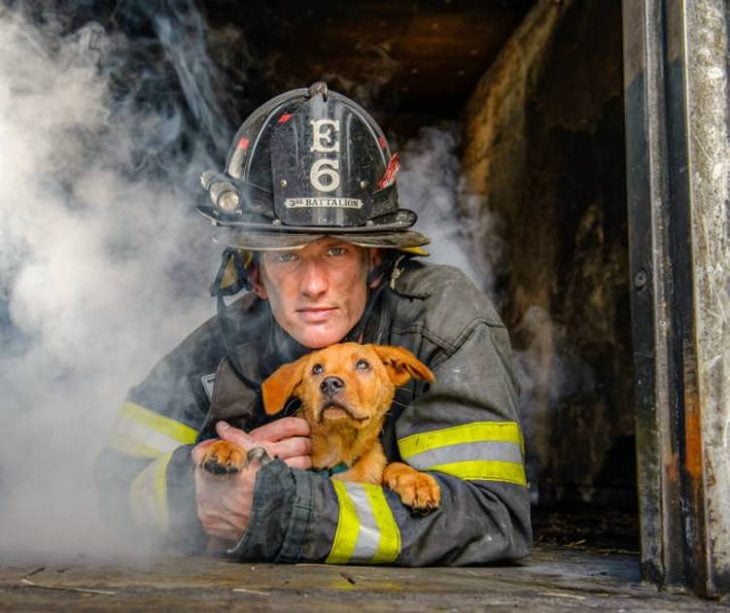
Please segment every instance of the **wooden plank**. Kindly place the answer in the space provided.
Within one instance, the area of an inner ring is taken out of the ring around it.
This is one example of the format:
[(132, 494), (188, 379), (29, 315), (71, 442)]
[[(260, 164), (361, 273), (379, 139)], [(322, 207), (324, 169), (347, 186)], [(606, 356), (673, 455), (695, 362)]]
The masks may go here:
[[(181, 610), (218, 607), (278, 610), (304, 609), (308, 610), (335, 611), (353, 607), (366, 611), (385, 610), (422, 611), (443, 608), (462, 610), (489, 607), (505, 610), (525, 609), (544, 611), (586, 610), (646, 610), (683, 611), (696, 610), (700, 602), (686, 595), (659, 593), (639, 581), (639, 564), (636, 556), (561, 549), (543, 546), (521, 563), (477, 568), (407, 568), (300, 565), (244, 564), (218, 559), (168, 556), (152, 558), (135, 564), (100, 562), (69, 565), (6, 565), (0, 568), (0, 604), (6, 608), (56, 609), (133, 608)], [(704, 611), (724, 610), (720, 604), (706, 602), (701, 605)]]

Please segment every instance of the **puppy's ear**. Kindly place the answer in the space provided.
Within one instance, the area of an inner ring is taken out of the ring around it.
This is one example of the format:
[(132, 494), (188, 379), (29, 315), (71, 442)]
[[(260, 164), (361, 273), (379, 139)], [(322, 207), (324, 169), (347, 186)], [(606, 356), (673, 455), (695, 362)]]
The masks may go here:
[(419, 360), (407, 349), (400, 347), (376, 345), (371, 345), (372, 349), (378, 354), (385, 366), (392, 381), (396, 387), (403, 385), (413, 378), (433, 382), (435, 378), (431, 370)]
[(284, 365), (279, 368), (266, 379), (261, 386), (262, 396), (265, 412), (270, 415), (278, 412), (282, 410), (287, 399), (292, 396), (297, 386), (301, 383), (305, 366), (308, 356), (305, 356), (293, 362)]

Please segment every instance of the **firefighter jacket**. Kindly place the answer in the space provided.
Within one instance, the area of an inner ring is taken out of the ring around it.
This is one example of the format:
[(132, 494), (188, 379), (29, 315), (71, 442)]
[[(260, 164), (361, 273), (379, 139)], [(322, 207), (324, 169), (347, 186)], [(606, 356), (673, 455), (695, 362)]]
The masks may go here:
[[(383, 291), (365, 334), (366, 341), (407, 347), (436, 374), (434, 384), (414, 381), (398, 390), (383, 430), (382, 442), (389, 460), (405, 461), (420, 470), (431, 472), (441, 486), (441, 507), (428, 514), (413, 514), (392, 491), (380, 486), (339, 481), (321, 473), (291, 469), (279, 460), (264, 465), (257, 474), (251, 519), (244, 536), (231, 553), (241, 559), (278, 562), (310, 562), (414, 565), (466, 565), (524, 557), (532, 543), (522, 435), (518, 417), (517, 392), (507, 331), (486, 297), (456, 268), (409, 262), (396, 270), (389, 288)], [(291, 340), (274, 321), (267, 303), (249, 294), (227, 308), (225, 328), (214, 317), (191, 334), (130, 391), (108, 445), (97, 462), (96, 473), (102, 509), (109, 518), (153, 531), (182, 546), (204, 549), (205, 536), (197, 519), (190, 452), (193, 445), (211, 435), (214, 420), (226, 419), (248, 431), (263, 422), (257, 384), (280, 365), (308, 351)], [(228, 346), (235, 356), (227, 359), (221, 329), (229, 333)]]

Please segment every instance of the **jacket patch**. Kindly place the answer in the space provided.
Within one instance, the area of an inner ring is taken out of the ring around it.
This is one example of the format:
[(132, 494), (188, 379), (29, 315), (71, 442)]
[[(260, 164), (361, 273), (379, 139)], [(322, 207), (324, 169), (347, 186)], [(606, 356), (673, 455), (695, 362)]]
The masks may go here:
[(216, 378), (216, 371), (208, 374), (201, 376), (200, 380), (204, 390), (209, 402), (212, 401), (213, 392)]

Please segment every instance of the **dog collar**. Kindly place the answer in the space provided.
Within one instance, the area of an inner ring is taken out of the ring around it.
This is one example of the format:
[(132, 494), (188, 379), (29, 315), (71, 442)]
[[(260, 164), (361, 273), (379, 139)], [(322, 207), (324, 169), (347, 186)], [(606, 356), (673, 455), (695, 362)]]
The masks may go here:
[(349, 468), (348, 465), (343, 462), (341, 462), (336, 465), (331, 467), (326, 467), (317, 469), (313, 469), (313, 473), (314, 472), (328, 476), (332, 476), (341, 473), (345, 471)]

